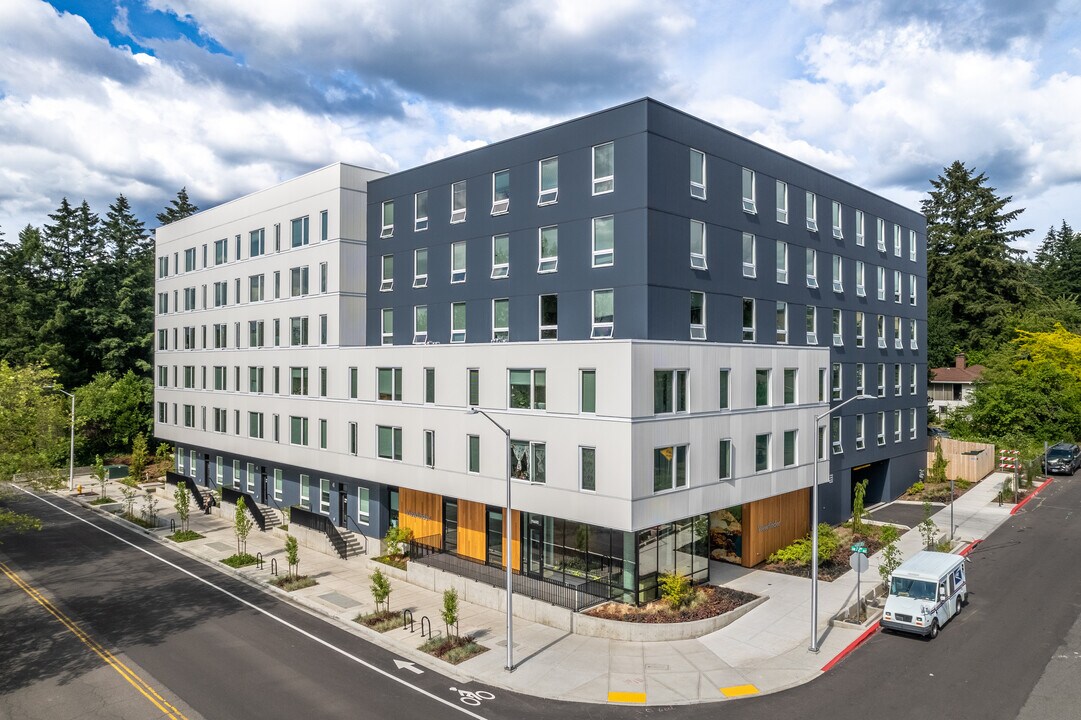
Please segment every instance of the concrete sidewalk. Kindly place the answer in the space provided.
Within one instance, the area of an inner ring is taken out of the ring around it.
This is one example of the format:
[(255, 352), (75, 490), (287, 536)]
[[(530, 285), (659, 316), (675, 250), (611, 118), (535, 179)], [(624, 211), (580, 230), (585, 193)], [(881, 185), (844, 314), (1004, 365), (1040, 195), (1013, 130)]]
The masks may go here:
[[(246, 544), (250, 554), (262, 553), (266, 565), (234, 571), (218, 562), (237, 551), (231, 519), (205, 515), (193, 506), (189, 526), (206, 538), (172, 546), (223, 571), (236, 574), (403, 656), (463, 681), (471, 680), (529, 695), (577, 701), (676, 704), (703, 702), (773, 692), (807, 682), (822, 674), (822, 668), (864, 633), (861, 627), (830, 627), (830, 619), (855, 602), (856, 578), (852, 571), (831, 582), (819, 580), (819, 654), (810, 653), (810, 579), (712, 562), (711, 582), (769, 598), (763, 603), (721, 630), (690, 641), (628, 642), (581, 636), (516, 617), (514, 623), (514, 673), (505, 672), (506, 620), (504, 612), (460, 602), (460, 633), (471, 635), (491, 650), (454, 667), (417, 650), (421, 643), (419, 621), (426, 616), (441, 634), (442, 594), (392, 579), (391, 609), (411, 609), (419, 627), (412, 633), (405, 629), (378, 634), (351, 621), (355, 616), (375, 609), (369, 588), (371, 571), (382, 565), (363, 556), (342, 560), (301, 548), (300, 571), (317, 579), (318, 585), (288, 594), (267, 585), (273, 559), (281, 573), (285, 570), (284, 533), (252, 531)], [(955, 535), (962, 543), (984, 538), (1009, 517), (1011, 505), (998, 506), (994, 499), (1007, 475), (995, 472), (953, 503)], [(922, 549), (922, 538), (914, 529), (903, 535), (898, 545), (905, 559)], [(162, 519), (175, 518), (171, 485), (158, 491)], [(878, 578), (879, 553), (870, 558), (870, 570), (864, 574), (865, 592)], [(949, 532), (949, 506), (933, 517), (941, 535)], [(119, 497), (119, 485), (108, 490), (113, 498)], [(169, 530), (150, 533), (162, 539)], [(94, 487), (81, 477), (85, 489)]]

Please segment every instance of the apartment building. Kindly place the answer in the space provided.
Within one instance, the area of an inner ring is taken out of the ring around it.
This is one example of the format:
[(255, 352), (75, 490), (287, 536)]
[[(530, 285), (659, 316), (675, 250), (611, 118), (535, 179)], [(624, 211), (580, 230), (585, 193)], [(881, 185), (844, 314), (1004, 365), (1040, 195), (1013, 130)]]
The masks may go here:
[[(239, 488), (260, 503), (322, 516), (342, 530), (380, 538), (391, 524), (408, 527), (428, 546), (482, 563), (503, 565), (503, 510), (508, 462), (513, 488), (511, 563), (517, 572), (632, 603), (655, 598), (659, 573), (676, 572), (704, 581), (717, 560), (753, 565), (809, 529), (810, 487), (818, 458), (822, 518), (839, 522), (850, 512), (853, 484), (868, 480), (867, 502), (898, 496), (924, 467), (926, 412), (925, 227), (922, 215), (648, 98), (392, 175), (337, 164), (159, 229), (157, 433), (177, 445), (178, 469), (205, 484)], [(815, 417), (857, 394), (873, 397), (848, 403), (816, 428)], [(471, 408), (480, 408), (510, 432), (509, 449), (504, 434)]]

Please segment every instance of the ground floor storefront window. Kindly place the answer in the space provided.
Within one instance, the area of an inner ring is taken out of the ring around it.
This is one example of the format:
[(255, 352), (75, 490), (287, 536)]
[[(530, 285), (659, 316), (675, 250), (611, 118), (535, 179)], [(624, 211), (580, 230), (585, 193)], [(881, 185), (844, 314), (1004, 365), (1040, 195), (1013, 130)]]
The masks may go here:
[(639, 571), (637, 589), (637, 603), (644, 603), (657, 599), (659, 577), (664, 574), (671, 573), (688, 577), (695, 583), (706, 582), (709, 578), (709, 515), (703, 514), (637, 532), (637, 543)]

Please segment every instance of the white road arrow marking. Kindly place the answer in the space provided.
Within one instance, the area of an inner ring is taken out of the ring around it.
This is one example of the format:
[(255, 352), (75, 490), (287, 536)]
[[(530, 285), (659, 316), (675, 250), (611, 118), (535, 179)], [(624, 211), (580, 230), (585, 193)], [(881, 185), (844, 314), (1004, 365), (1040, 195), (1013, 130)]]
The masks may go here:
[(423, 674), (423, 670), (416, 667), (415, 663), (411, 662), (394, 659), (394, 662), (398, 670), (406, 669), (415, 674)]

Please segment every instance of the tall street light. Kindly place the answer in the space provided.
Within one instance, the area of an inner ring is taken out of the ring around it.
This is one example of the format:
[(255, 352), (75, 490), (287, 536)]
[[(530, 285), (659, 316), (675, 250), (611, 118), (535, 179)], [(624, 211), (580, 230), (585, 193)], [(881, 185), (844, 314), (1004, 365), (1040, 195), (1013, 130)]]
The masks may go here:
[(511, 540), (512, 536), (511, 487), (511, 446), (510, 431), (497, 422), (485, 412), (475, 407), (471, 407), (467, 414), (481, 414), (500, 430), (504, 433), (506, 440), (506, 506), (504, 511), (505, 519), (505, 546), (504, 559), (506, 567), (506, 592), (507, 610), (506, 615), (507, 647), (505, 671), (510, 672), (514, 670), (513, 659), (512, 567), (512, 549)]
[(815, 417), (814, 425), (813, 440), (815, 444), (812, 503), (812, 554), (811, 627), (812, 631), (809, 652), (819, 653), (818, 638), (818, 542), (819, 538), (818, 525), (818, 478), (819, 456), (821, 449), (821, 444), (819, 440), (819, 426), (822, 420), (849, 403), (857, 400), (874, 399), (871, 395), (862, 394), (851, 397)]
[(70, 423), (70, 436), (69, 459), (69, 492), (74, 490), (74, 473), (73, 469), (74, 449), (74, 433), (75, 411), (75, 395), (64, 390), (54, 385), (47, 385), (45, 389), (58, 391), (71, 398)]

